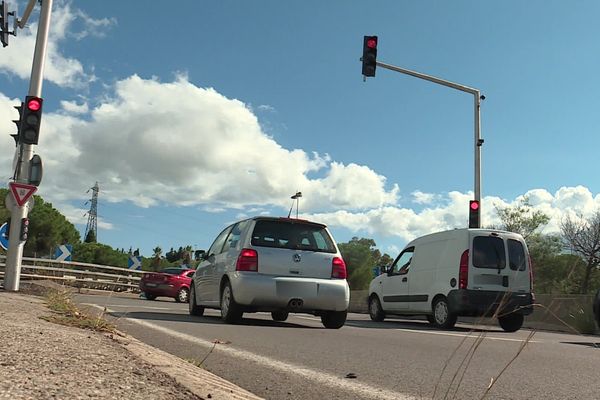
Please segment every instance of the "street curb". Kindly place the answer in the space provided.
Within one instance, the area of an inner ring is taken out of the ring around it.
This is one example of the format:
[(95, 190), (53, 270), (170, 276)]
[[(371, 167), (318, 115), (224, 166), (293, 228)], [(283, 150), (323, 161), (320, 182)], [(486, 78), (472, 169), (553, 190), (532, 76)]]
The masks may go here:
[(214, 399), (261, 400), (262, 398), (255, 395), (224, 379), (217, 376), (178, 357), (166, 352), (146, 344), (135, 338), (120, 332), (118, 338), (113, 335), (106, 334), (123, 347), (153, 367), (170, 376), (183, 386), (195, 394), (203, 399)]

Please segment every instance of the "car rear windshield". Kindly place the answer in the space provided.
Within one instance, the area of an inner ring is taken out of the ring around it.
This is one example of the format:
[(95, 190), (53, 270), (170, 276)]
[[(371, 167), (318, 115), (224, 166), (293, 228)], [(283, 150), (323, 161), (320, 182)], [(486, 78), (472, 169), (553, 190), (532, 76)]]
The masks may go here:
[(513, 239), (509, 239), (508, 242), (509, 264), (511, 270), (515, 270), (524, 271), (526, 268), (526, 257), (525, 253), (524, 248), (521, 242)]
[(336, 249), (333, 241), (324, 226), (305, 222), (293, 221), (261, 220), (257, 220), (253, 232), (251, 242), (252, 246), (272, 247), (321, 252), (335, 253)]
[(168, 268), (161, 271), (163, 273), (174, 275), (178, 275), (187, 270), (179, 268)]
[(474, 238), (473, 243), (473, 266), (480, 268), (504, 269), (506, 265), (506, 261), (504, 241), (498, 237), (489, 237), (479, 236)]

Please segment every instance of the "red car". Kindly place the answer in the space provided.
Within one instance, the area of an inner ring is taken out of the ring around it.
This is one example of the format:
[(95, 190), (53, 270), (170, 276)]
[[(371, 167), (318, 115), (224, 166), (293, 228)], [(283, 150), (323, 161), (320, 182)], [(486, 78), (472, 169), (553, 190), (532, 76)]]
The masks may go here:
[(144, 294), (146, 299), (153, 300), (157, 297), (172, 297), (178, 302), (188, 302), (189, 291), (191, 279), (195, 272), (193, 269), (181, 268), (167, 268), (159, 272), (153, 273), (144, 273), (141, 278), (139, 287)]

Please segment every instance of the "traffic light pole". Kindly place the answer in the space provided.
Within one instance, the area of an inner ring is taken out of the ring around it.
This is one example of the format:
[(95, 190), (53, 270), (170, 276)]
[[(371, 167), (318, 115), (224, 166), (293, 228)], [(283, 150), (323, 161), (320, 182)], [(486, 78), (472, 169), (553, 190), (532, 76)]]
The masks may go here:
[[(18, 291), (20, 282), (21, 266), (24, 242), (20, 241), (21, 220), (27, 217), (29, 210), (27, 203), (21, 207), (13, 203), (9, 236), (9, 242), (4, 280), (4, 289), (8, 291)], [(51, 12), (53, 0), (41, 0), (41, 10), (33, 59), (29, 90), (27, 95), (41, 97), (43, 78), (43, 73), (50, 22)], [(14, 173), (15, 182), (29, 184), (30, 162), (33, 156), (33, 145), (20, 142), (17, 148), (17, 162)], [(19, 22), (19, 27), (23, 28), (37, 0), (30, 0), (23, 20)]]
[(474, 197), (481, 205), (481, 148), (484, 142), (481, 138), (480, 107), (481, 101), (486, 98), (481, 95), (479, 90), (431, 76), (414, 71), (379, 62), (375, 62), (377, 66), (425, 80), (474, 95)]

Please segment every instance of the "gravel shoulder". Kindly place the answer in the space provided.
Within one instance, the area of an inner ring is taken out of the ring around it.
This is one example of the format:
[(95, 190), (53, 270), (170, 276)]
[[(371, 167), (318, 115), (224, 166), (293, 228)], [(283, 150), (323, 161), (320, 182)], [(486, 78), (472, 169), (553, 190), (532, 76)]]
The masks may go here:
[(101, 333), (52, 323), (40, 318), (53, 314), (46, 306), (43, 298), (23, 291), (18, 293), (0, 290), (0, 399), (174, 399), (258, 399), (260, 398), (209, 372), (175, 356), (154, 348), (122, 333)]

